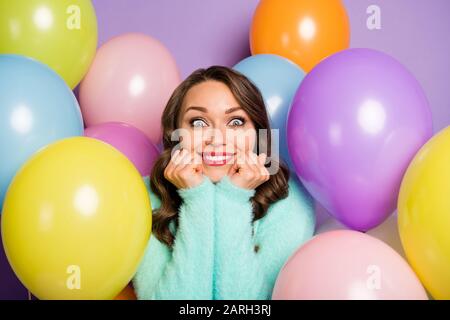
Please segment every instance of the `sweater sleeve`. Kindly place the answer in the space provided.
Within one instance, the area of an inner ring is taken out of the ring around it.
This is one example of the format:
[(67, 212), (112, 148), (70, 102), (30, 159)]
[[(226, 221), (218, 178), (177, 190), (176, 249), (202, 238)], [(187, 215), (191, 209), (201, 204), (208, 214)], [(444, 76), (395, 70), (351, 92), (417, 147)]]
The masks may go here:
[[(265, 217), (255, 222), (259, 223), (258, 231), (253, 238), (252, 233), (252, 207), (250, 199), (254, 194), (256, 190), (247, 190), (234, 185), (226, 176), (218, 183), (216, 193), (216, 256), (215, 299), (261, 299), (265, 300), (270, 299), (276, 279), (283, 265), (294, 251), (313, 235), (315, 222), (311, 199), (298, 183), (290, 180), (288, 197), (280, 200), (270, 206)], [(255, 244), (259, 247), (258, 252), (254, 250)]]
[(136, 293), (139, 299), (203, 299), (208, 300), (212, 299), (213, 249), (213, 224), (214, 185), (205, 175), (202, 183), (194, 188), (181, 189), (177, 191), (182, 199), (182, 203), (179, 209), (179, 223), (172, 250), (162, 243), (152, 234), (142, 261), (133, 280)]

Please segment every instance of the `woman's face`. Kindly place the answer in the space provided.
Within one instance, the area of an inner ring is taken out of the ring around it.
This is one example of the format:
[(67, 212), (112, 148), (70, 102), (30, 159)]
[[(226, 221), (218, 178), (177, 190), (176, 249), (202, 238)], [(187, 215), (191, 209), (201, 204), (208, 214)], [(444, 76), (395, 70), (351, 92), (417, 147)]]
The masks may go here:
[(243, 151), (254, 150), (256, 139), (256, 131), (253, 123), (247, 113), (240, 106), (227, 86), (221, 82), (211, 80), (193, 86), (187, 93), (184, 99), (178, 125), (181, 137), (181, 147), (201, 156), (203, 165), (203, 174), (207, 175), (213, 182), (218, 182), (226, 175), (235, 160), (237, 149)]

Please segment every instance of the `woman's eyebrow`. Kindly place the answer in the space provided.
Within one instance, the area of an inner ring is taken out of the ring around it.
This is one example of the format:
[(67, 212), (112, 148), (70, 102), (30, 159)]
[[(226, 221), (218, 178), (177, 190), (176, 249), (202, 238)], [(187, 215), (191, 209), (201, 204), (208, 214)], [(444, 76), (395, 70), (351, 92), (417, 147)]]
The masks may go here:
[(225, 111), (225, 114), (228, 114), (238, 110), (243, 109), (242, 107), (235, 107), (231, 108)]
[[(185, 112), (186, 113), (190, 110), (197, 110), (206, 113), (208, 113), (207, 108), (199, 106), (191, 106), (187, 108)], [(238, 110), (244, 109), (241, 107), (232, 107), (234, 108), (227, 109), (225, 112), (225, 114), (228, 114)]]
[(206, 113), (208, 113), (207, 108), (198, 106), (191, 106), (187, 108), (185, 112), (186, 114), (189, 110), (193, 109), (191, 110), (196, 110)]

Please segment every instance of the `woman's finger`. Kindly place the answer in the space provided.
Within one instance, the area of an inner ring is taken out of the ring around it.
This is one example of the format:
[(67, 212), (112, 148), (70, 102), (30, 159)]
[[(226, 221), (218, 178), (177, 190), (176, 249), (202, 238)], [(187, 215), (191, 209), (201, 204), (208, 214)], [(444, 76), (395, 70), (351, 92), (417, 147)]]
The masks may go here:
[(175, 160), (176, 164), (175, 167), (174, 172), (179, 172), (189, 165), (191, 155), (188, 150), (184, 149), (180, 152), (180, 153), (178, 158)]
[(264, 166), (267, 158), (267, 155), (265, 153), (261, 153), (258, 157), (259, 163), (260, 165)]
[(172, 153), (171, 158), (169, 162), (168, 167), (175, 167), (177, 163), (180, 156), (180, 154), (183, 149), (179, 149), (177, 150), (176, 150)]
[(203, 171), (203, 160), (201, 156), (195, 152), (194, 151), (192, 159), (192, 163), (193, 169), (197, 172), (202, 173)]
[(227, 174), (228, 176), (232, 176), (239, 170), (239, 166), (238, 164), (240, 155), (239, 151), (236, 151), (236, 154), (230, 167)]
[(257, 155), (252, 151), (249, 151), (250, 161), (251, 159), (251, 164), (257, 166), (259, 165), (259, 159)]
[(181, 161), (180, 165), (177, 168), (177, 174), (183, 174), (187, 172), (190, 173), (192, 173), (193, 169), (192, 162), (193, 162), (192, 158), (194, 157), (190, 154), (186, 154)]
[(231, 173), (233, 174), (237, 172), (241, 171), (242, 166), (245, 164), (245, 160), (243, 154), (243, 152), (239, 149), (237, 149), (236, 152), (236, 156), (233, 164), (230, 168)]
[(260, 174), (258, 164), (258, 160), (256, 154), (254, 154), (252, 150), (248, 150), (248, 151), (246, 154), (247, 159), (247, 163), (246, 164), (248, 168), (247, 170), (250, 170), (253, 174), (253, 178), (258, 177)]
[(185, 154), (186, 150), (184, 149), (180, 149), (176, 155), (174, 153), (173, 161), (172, 159), (174, 166), (178, 166), (179, 165), (182, 158)]
[(181, 150), (179, 149), (175, 150), (175, 151), (171, 153), (171, 157), (169, 163), (169, 165), (171, 161), (173, 164), (173, 160), (177, 157), (178, 157), (179, 154)]
[(265, 180), (268, 180), (270, 174), (265, 166), (265, 161), (266, 163), (267, 156), (265, 153), (261, 153), (258, 157), (260, 170), (261, 174)]
[(269, 180), (270, 176), (270, 174), (267, 168), (263, 166), (261, 169), (261, 174), (263, 178), (264, 182), (265, 181)]
[(268, 172), (264, 165), (266, 157), (267, 156), (263, 153), (259, 155), (254, 154), (256, 153), (250, 152), (251, 161), (252, 163), (252, 167), (258, 180), (262, 182), (267, 180)]
[(171, 155), (171, 158), (169, 162), (164, 171), (164, 175), (166, 178), (170, 176), (171, 175), (174, 168), (174, 159), (178, 158), (180, 151), (180, 149), (176, 149)]

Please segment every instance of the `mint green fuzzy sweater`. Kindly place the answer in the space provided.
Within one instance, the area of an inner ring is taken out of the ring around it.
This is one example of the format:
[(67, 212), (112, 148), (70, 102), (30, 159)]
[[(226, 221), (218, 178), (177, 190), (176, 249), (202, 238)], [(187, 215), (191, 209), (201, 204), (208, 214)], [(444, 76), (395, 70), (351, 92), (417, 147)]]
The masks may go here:
[[(133, 283), (138, 299), (200, 299), (204, 300), (253, 299), (270, 299), (276, 279), (282, 267), (292, 253), (313, 235), (315, 222), (311, 199), (298, 182), (289, 179), (289, 196), (272, 204), (264, 217), (252, 223), (252, 207), (250, 199), (256, 191), (238, 187), (226, 176), (215, 185), (208, 177), (204, 176), (203, 182), (196, 187), (177, 191), (182, 199), (182, 203), (179, 209), (179, 226), (175, 233), (175, 241), (172, 249), (162, 243), (152, 234), (143, 258), (133, 280)], [(148, 178), (145, 179), (153, 209), (160, 207), (160, 201), (150, 188)], [(173, 222), (170, 229), (175, 231)], [(260, 247), (256, 253), (255, 246)]]

